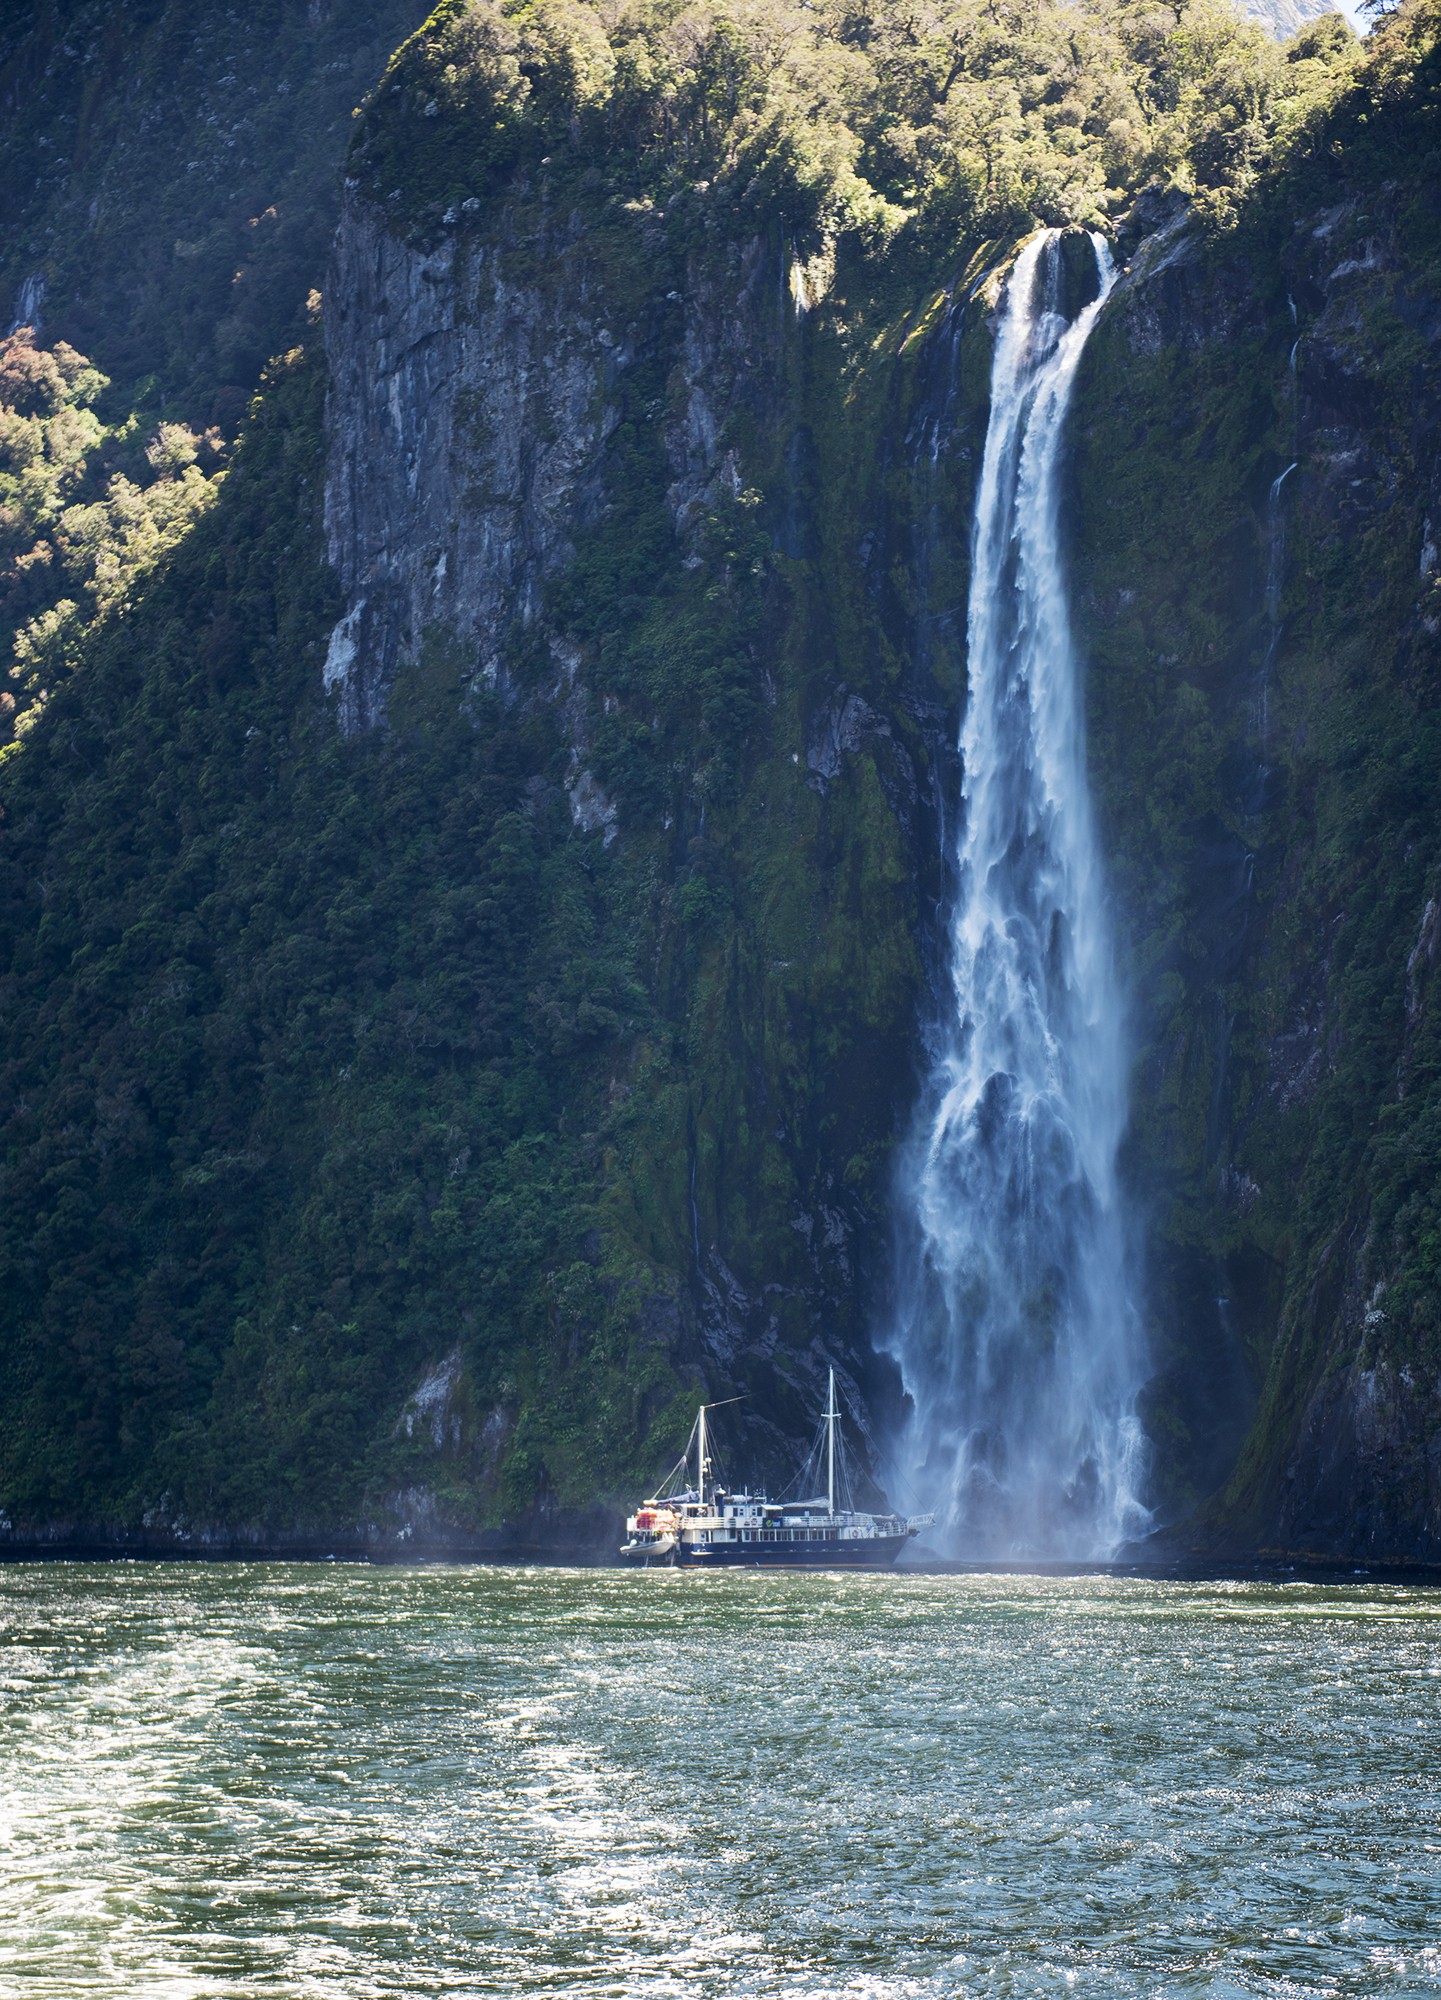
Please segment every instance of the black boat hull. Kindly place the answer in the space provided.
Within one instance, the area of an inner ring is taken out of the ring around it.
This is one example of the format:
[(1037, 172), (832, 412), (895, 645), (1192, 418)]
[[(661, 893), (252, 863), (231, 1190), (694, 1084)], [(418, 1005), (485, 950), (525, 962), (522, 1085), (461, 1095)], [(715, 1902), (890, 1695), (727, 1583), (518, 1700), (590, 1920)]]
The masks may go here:
[(798, 1569), (883, 1568), (891, 1566), (912, 1537), (903, 1534), (846, 1541), (831, 1540), (799, 1541), (780, 1543), (715, 1543), (696, 1547), (678, 1546), (663, 1556), (628, 1555), (629, 1562), (648, 1567), (692, 1567), (698, 1569), (729, 1567)]

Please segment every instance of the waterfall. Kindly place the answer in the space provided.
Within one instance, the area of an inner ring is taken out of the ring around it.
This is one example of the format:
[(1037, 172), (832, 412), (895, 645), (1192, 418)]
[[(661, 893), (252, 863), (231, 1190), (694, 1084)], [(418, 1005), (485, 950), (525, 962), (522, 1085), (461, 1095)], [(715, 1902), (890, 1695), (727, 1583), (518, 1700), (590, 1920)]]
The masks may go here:
[(952, 1553), (980, 1558), (1105, 1556), (1149, 1523), (1140, 1495), (1144, 1449), (1133, 1407), (1145, 1366), (1115, 1161), (1126, 1118), (1125, 1028), (1086, 783), (1083, 716), (1060, 547), (1060, 452), (1066, 412), (1081, 352), (1115, 276), (1103, 239), (1094, 237), (1097, 297), (1067, 322), (1063, 241), (1053, 230), (1022, 249), (1006, 285), (992, 372), (990, 415), (975, 509), (960, 810), (946, 838), (953, 885), (947, 993), (931, 1041), (931, 1067), (901, 1171), (899, 1301), (891, 1342), (913, 1407), (901, 1467)]
[(1285, 553), (1285, 535), (1282, 501), (1284, 484), (1298, 466), (1294, 461), (1271, 483), (1266, 517), (1267, 573), (1264, 597), (1266, 633), (1257, 702), (1257, 729), (1262, 757), (1269, 749), (1269, 692), (1282, 632), (1281, 616)]

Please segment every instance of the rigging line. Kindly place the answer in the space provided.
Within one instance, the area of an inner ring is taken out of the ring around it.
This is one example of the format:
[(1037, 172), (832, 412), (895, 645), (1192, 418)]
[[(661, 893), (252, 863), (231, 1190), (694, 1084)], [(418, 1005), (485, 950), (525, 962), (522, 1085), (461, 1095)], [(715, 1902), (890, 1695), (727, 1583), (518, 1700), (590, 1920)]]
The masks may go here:
[(685, 1453), (676, 1463), (667, 1474), (647, 1505), (657, 1504), (666, 1497), (667, 1489), (675, 1479), (687, 1470), (689, 1457), (689, 1444)]

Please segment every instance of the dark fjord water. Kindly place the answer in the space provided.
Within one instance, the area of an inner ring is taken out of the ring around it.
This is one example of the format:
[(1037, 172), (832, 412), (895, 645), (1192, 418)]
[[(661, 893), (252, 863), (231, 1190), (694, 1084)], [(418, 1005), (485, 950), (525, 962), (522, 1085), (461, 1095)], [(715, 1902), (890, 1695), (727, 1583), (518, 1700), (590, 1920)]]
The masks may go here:
[(0, 1994), (7, 2000), (122, 1994), (138, 2000), (527, 1994), (781, 1996), (1408, 1994), (1441, 1991), (1441, 1597), (1420, 1590), (944, 1576), (819, 1576), (256, 1566), (26, 1566), (0, 1570)]

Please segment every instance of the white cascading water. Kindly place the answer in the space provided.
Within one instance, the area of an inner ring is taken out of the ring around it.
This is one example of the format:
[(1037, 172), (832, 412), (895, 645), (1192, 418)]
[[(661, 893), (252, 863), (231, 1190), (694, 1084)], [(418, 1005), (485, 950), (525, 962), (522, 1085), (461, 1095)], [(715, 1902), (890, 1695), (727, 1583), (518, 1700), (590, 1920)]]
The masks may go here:
[(990, 415), (976, 505), (968, 626), (968, 693), (960, 743), (963, 779), (954, 843), (949, 992), (933, 1038), (931, 1071), (901, 1176), (901, 1297), (892, 1344), (912, 1405), (902, 1468), (917, 1500), (937, 1512), (939, 1542), (961, 1557), (1103, 1558), (1149, 1524), (1141, 1496), (1145, 1449), (1134, 1409), (1144, 1361), (1116, 1163), (1127, 1112), (1125, 1028), (1086, 782), (1083, 712), (1069, 621), (1059, 527), (1061, 433), (1081, 352), (1115, 276), (1103, 239), (1094, 237), (1099, 295), (1068, 323), (1062, 311), (1066, 273), (1059, 231), (1025, 245), (1007, 281), (992, 374)]

